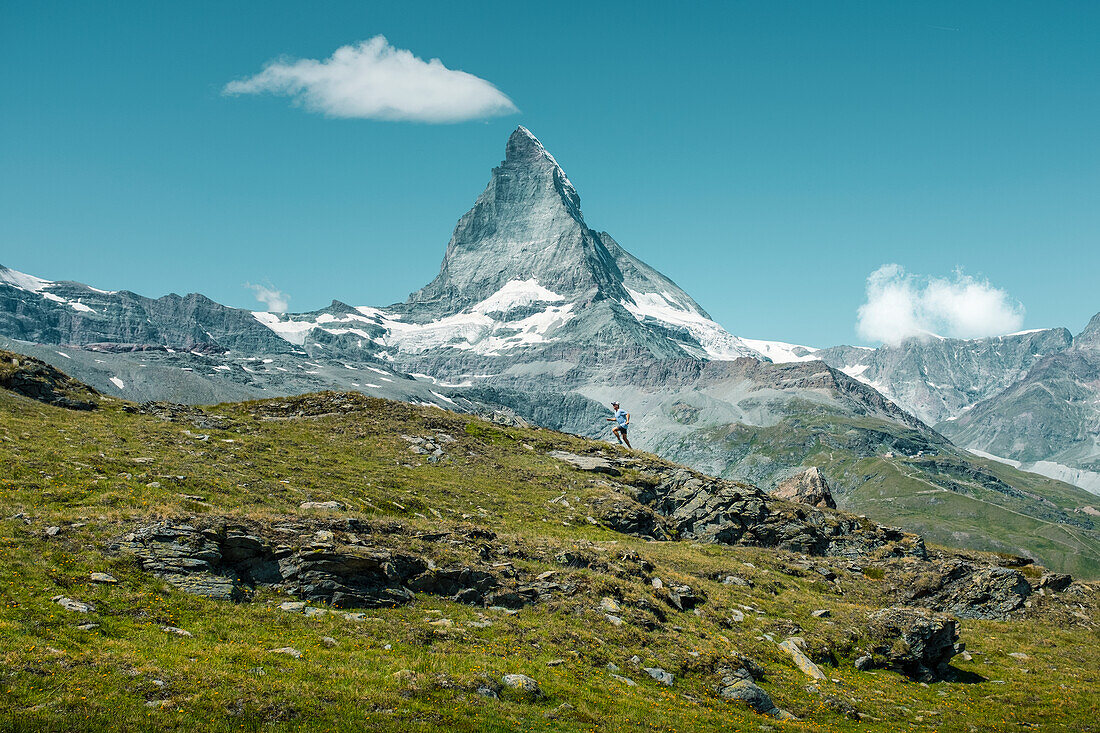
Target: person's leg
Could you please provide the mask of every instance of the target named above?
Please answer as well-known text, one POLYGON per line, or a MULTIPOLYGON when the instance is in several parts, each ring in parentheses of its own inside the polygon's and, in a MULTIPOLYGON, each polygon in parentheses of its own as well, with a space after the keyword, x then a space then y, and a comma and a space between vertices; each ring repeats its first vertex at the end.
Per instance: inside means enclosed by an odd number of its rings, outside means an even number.
POLYGON ((623 442, 623 438, 621 434, 620 428, 616 426, 612 431, 615 436, 620 444, 624 443, 623 442))
POLYGON ((624 429, 622 432, 622 440, 629 449, 632 449, 632 447, 627 436, 627 431, 624 429))

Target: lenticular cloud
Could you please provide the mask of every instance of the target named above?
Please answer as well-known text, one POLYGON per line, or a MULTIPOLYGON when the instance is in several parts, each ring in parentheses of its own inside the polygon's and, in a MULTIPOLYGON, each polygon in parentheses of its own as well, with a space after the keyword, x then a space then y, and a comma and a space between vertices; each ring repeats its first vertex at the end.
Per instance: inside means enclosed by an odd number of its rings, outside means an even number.
POLYGON ((898 264, 886 264, 875 271, 867 278, 867 300, 858 310, 857 331, 863 339, 895 345, 911 337, 929 337, 937 335, 956 338, 976 338, 1000 335, 1020 329, 1025 309, 1005 291, 995 287, 986 280, 978 280, 957 269, 951 278, 927 278, 909 274, 898 264))
POLYGON ((422 60, 409 51, 395 48, 379 34, 369 40, 339 48, 329 59, 285 59, 269 62, 259 74, 227 84, 222 93, 229 95, 269 93, 289 97, 307 109, 334 117, 446 123, 510 114, 518 111, 513 102, 490 82, 468 73, 447 68, 439 59, 422 60))

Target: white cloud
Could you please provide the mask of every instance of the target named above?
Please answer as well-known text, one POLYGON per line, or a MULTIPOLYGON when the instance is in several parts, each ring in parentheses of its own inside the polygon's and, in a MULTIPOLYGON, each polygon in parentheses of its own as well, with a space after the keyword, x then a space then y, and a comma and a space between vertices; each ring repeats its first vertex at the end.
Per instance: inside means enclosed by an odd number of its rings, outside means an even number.
POLYGON ((256 300, 266 305, 269 312, 284 313, 287 311, 289 302, 291 296, 276 289, 270 284, 266 286, 257 284, 245 283, 245 287, 254 290, 256 300))
POLYGON ((395 48, 379 35, 358 44, 340 47, 327 60, 305 59, 282 59, 269 62, 259 74, 227 84, 222 93, 229 95, 270 93, 290 97, 307 109, 334 117, 445 123, 490 117, 518 112, 512 101, 491 83, 466 72, 449 69, 438 59, 422 60, 409 51, 395 48))
POLYGON ((956 338, 976 338, 1000 335, 1018 330, 1023 323, 1024 307, 1005 292, 985 280, 978 280, 957 269, 950 278, 922 277, 907 273, 899 264, 885 264, 867 277, 867 300, 858 310, 857 331, 863 339, 895 345, 908 338, 939 335, 956 338))

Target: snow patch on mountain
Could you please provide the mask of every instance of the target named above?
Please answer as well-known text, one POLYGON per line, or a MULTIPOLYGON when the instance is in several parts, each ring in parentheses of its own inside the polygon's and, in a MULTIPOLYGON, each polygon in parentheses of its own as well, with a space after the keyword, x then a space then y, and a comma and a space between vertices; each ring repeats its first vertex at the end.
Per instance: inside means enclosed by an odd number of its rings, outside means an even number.
POLYGON ((478 313, 506 312, 517 307, 525 307, 538 303, 550 303, 563 301, 564 297, 549 290, 538 283, 537 279, 532 278, 527 280, 513 280, 508 282, 498 291, 483 301, 474 306, 471 310, 478 313))
POLYGON ((405 322, 399 314, 389 314, 380 309, 364 306, 355 308, 357 312, 338 315, 322 313, 310 319, 267 312, 254 312, 253 317, 292 344, 304 345, 310 332, 316 329, 335 335, 351 333, 369 340, 376 345, 408 353, 417 353, 440 347, 470 350, 483 355, 498 355, 504 350, 548 342, 548 333, 563 325, 573 317, 573 304, 551 305, 563 301, 564 297, 540 285, 536 279, 510 281, 493 294, 464 311, 426 323, 405 322), (331 326, 355 321, 381 326, 387 332, 375 338, 359 328, 331 326), (543 310, 514 319, 506 317, 508 312, 541 304, 548 304, 543 310), (489 314, 505 314, 500 321, 489 314))
POLYGON ((0 266, 0 283, 4 283, 25 291, 35 293, 39 293, 45 288, 53 284, 52 282, 2 266, 0 266))
POLYGON ((818 350, 817 348, 783 342, 751 339, 741 337, 741 341, 750 348, 769 358, 774 363, 785 363, 810 361, 820 358, 815 355, 818 350))
POLYGON ((721 326, 700 313, 693 307, 680 302, 668 292, 656 293, 644 293, 625 288, 630 298, 621 300, 620 304, 640 322, 654 321, 676 330, 684 330, 698 343, 711 359, 729 360, 751 355, 752 350, 747 348, 743 340, 731 334, 721 326))
MULTIPOLYGON (((47 290, 58 283, 0 266, 0 284, 6 284, 29 293, 34 293, 47 300, 69 306, 75 311, 97 313, 94 309, 78 300, 70 300, 47 290)), ((85 289, 107 295, 115 294, 111 291, 105 291, 80 285, 85 289)))
POLYGON ((1040 461, 1029 463, 1002 457, 971 447, 966 450, 975 455, 1009 465, 1020 470, 1038 474, 1056 480, 1075 485, 1089 493, 1100 495, 1100 473, 1072 467, 1050 461, 1040 461))
POLYGON ((262 324, 290 343, 296 345, 303 345, 309 332, 320 325, 315 321, 303 321, 283 320, 276 314, 269 312, 253 312, 252 315, 262 324))

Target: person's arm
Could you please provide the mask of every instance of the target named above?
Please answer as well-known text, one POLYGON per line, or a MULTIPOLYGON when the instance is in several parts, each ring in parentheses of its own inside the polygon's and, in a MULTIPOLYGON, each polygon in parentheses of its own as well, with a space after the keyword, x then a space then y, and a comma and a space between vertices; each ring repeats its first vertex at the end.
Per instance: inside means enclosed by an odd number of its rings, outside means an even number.
POLYGON ((626 417, 626 423, 629 424, 630 420, 630 413, 626 413, 625 419, 626 417))

